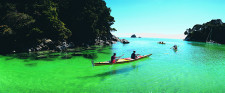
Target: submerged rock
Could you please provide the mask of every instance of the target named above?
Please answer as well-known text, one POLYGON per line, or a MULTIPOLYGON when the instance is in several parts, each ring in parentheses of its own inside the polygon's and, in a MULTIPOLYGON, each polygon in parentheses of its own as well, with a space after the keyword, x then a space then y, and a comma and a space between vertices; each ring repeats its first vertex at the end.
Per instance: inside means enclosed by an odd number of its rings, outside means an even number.
POLYGON ((40 55, 36 57, 36 59, 40 59, 47 58, 47 56, 45 55, 40 55))
POLYGON ((72 55, 65 55, 60 58, 64 59, 71 59, 72 57, 72 55))
POLYGON ((96 59, 98 57, 96 53, 92 53, 88 54, 86 54, 82 55, 86 58, 91 59, 96 59))
POLYGON ((73 56, 82 56, 84 54, 81 52, 77 52, 73 54, 71 55, 73 56))

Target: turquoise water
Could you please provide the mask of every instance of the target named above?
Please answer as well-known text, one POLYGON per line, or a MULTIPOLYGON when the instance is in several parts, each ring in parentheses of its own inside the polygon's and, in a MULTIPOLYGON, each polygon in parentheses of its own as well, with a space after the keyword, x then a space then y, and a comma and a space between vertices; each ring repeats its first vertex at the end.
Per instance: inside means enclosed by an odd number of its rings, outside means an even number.
POLYGON ((88 55, 78 56, 70 56, 74 53, 54 53, 47 56, 47 58, 37 59, 30 57, 32 54, 18 57, 18 54, 13 54, 6 56, 0 56, 0 93, 53 93, 90 92, 102 93, 113 92, 129 92, 160 93, 164 92, 169 93, 213 93, 225 93, 225 45, 211 44, 207 43, 191 42, 175 39, 134 38, 127 38, 131 43, 126 45, 119 43, 115 44, 112 46, 98 47, 93 49, 80 51, 83 53, 88 55), (145 55, 150 53, 154 55, 147 58, 134 62, 128 63, 93 67, 91 63, 92 58, 95 62, 108 61, 113 53, 117 53, 117 56, 124 54, 123 58, 129 57, 134 49, 136 53, 145 55), (178 52, 170 49, 174 44, 178 44, 178 52), (167 44, 163 45, 157 43, 159 41, 163 41, 167 44))

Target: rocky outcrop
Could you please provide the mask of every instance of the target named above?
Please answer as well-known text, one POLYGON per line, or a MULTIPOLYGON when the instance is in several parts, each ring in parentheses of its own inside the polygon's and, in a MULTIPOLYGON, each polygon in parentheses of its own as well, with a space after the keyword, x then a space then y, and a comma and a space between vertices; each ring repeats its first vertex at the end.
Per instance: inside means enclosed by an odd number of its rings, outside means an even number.
POLYGON ((120 42, 124 44, 126 44, 130 43, 128 40, 124 39, 123 38, 120 42))
POLYGON ((187 41, 191 41, 208 42, 221 43, 225 44, 225 36, 224 38, 225 32, 225 23, 223 23, 221 19, 216 19, 214 20, 210 20, 212 21, 202 24, 197 24, 191 28, 187 29, 184 33, 186 35, 187 35, 185 39, 183 39, 187 41))
POLYGON ((117 37, 113 35, 112 37, 112 41, 120 42, 121 40, 117 37))
MULTIPOLYGON (((50 50, 57 51, 69 51, 67 50, 75 47, 76 47, 74 43, 70 42, 69 43, 66 41, 62 42, 60 41, 56 42, 51 40, 52 39, 43 39, 42 38, 41 43, 34 47, 29 49, 29 52, 40 51, 50 50)), ((124 39, 120 39, 117 37, 113 35, 112 36, 111 40, 106 40, 108 39, 103 40, 99 38, 95 40, 95 45, 108 45, 117 44, 115 43, 120 42, 124 44, 128 44, 129 42, 128 40, 124 39)), ((89 47, 91 45, 85 45, 87 46, 83 46, 85 47, 89 47)))
MULTIPOLYGON (((54 41, 50 39, 48 39, 44 38, 46 39, 42 39, 39 44, 38 44, 35 46, 25 50, 22 52, 31 52, 46 51, 70 51, 70 49, 72 49, 76 47, 74 43, 72 42, 67 42, 66 40, 64 41, 54 41)), ((108 45, 117 44, 115 43, 120 42, 124 44, 128 44, 129 42, 128 40, 124 39, 120 39, 117 37, 113 35, 112 36, 111 40, 106 40, 108 39, 103 40, 99 39, 97 40, 96 38, 95 45, 108 45)), ((85 46, 78 46, 81 47, 90 47, 90 45, 88 44, 85 46)), ((19 52, 14 50, 13 53, 19 53, 19 52)))
POLYGON ((136 35, 134 34, 130 37, 132 38, 136 38, 136 35))
POLYGON ((126 44, 130 43, 128 40, 124 39, 120 39, 117 37, 113 35, 113 41, 116 42, 120 42, 124 44, 126 44))
POLYGON ((61 42, 62 41, 55 42, 50 39, 43 39, 40 44, 39 44, 35 47, 29 49, 29 52, 40 51, 50 50, 57 51, 66 51, 68 47, 69 48, 74 48, 75 47, 74 43, 70 42, 69 44, 67 41, 61 42))
POLYGON ((105 40, 96 40, 95 46, 96 45, 106 45, 117 44, 115 43, 120 42, 124 44, 128 44, 130 42, 128 40, 124 39, 120 39, 114 35, 113 34, 111 40, 103 41, 105 40))

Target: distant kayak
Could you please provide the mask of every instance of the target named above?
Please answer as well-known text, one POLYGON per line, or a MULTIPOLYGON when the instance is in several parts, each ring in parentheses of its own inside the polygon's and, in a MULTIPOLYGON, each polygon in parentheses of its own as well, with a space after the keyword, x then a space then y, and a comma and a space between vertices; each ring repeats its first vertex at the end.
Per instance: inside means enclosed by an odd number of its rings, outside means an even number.
POLYGON ((158 42, 158 44, 167 44, 163 42, 162 42, 158 42))
POLYGON ((93 63, 94 66, 107 65, 117 64, 126 63, 132 62, 140 59, 146 58, 152 55, 153 54, 147 54, 149 55, 139 56, 138 55, 138 59, 124 58, 117 60, 116 63, 111 63, 108 61, 103 62, 93 63))

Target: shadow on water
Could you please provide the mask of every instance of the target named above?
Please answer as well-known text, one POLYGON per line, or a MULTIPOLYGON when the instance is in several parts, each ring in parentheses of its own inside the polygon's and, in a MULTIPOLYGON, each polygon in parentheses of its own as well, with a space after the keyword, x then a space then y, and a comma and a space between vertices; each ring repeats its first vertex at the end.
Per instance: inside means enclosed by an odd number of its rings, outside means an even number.
POLYGON ((136 64, 132 64, 132 65, 133 66, 124 68, 116 69, 116 68, 113 70, 98 74, 91 76, 79 77, 77 78, 84 79, 93 78, 97 77, 101 77, 101 80, 104 81, 108 75, 109 76, 116 75, 126 73, 131 71, 135 69, 137 69, 142 66, 136 64))
POLYGON ((206 46, 206 43, 193 42, 189 43, 187 43, 193 46, 204 47, 206 46))
MULTIPOLYGON (((131 71, 137 69, 143 65, 141 65, 137 63, 142 62, 146 60, 150 60, 147 58, 145 59, 138 60, 130 65, 129 66, 129 67, 122 68, 118 69, 114 68, 113 70, 98 74, 91 76, 79 77, 77 78, 84 79, 85 79, 97 77, 101 77, 101 79, 102 81, 106 79, 108 75, 109 76, 116 75, 126 73, 131 71)), ((129 63, 123 63, 126 64, 131 64, 129 63)), ((123 64, 119 64, 117 65, 121 65, 123 64)))
POLYGON ((82 51, 82 56, 88 59, 97 59, 98 57, 97 53, 98 55, 98 53, 107 54, 111 54, 111 49, 108 49, 112 47, 110 46, 103 46, 101 47, 95 47, 94 50, 88 50, 82 51), (106 50, 108 51, 105 51, 106 50), (103 51, 104 51, 104 52, 103 53, 103 51))
POLYGON ((207 49, 221 50, 225 50, 225 48, 223 44, 217 44, 211 43, 197 42, 189 42, 191 43, 187 43, 193 46, 199 47, 203 47, 207 49))

